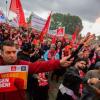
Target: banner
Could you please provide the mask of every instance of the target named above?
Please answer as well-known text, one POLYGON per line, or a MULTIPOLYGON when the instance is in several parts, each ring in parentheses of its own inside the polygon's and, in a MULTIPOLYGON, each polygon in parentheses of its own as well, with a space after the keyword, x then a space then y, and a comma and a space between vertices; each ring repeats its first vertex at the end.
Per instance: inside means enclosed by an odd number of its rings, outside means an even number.
POLYGON ((65 31, 65 27, 59 27, 57 30, 57 31, 56 35, 59 36, 64 36, 65 31))
POLYGON ((43 28, 46 22, 46 20, 37 15, 33 13, 32 16, 31 24, 33 28, 37 30, 42 31, 43 28))
POLYGON ((48 33, 50 35, 56 36, 56 30, 49 30, 48 33))
POLYGON ((4 92, 15 91, 22 89, 20 90, 25 89, 27 88, 27 80, 28 70, 28 66, 26 65, 9 65, 5 66, 0 66, 0 92, 4 92))

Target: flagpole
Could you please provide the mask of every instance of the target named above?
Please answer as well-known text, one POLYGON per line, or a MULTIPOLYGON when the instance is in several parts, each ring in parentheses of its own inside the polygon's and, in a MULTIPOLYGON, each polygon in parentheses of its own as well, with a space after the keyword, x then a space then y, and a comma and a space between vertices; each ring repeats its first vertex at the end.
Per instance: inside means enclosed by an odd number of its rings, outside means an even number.
POLYGON ((8 0, 6 0, 6 24, 7 22, 7 8, 8 0))

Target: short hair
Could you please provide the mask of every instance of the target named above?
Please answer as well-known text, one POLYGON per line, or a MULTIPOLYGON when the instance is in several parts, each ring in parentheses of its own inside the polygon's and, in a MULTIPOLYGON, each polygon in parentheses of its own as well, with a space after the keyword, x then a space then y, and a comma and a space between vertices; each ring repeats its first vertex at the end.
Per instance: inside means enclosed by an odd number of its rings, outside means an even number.
POLYGON ((31 44, 29 43, 24 43, 21 48, 23 50, 21 51, 29 52, 27 51, 31 50, 31 44))
POLYGON ((88 59, 84 58, 78 58, 74 61, 76 62, 74 63, 82 61, 86 62, 87 65, 88 63, 88 59))
POLYGON ((97 63, 96 61, 95 67, 96 69, 100 69, 100 61, 98 61, 97 63))
POLYGON ((3 46, 13 46, 11 47, 15 46, 15 45, 14 41, 10 40, 5 40, 1 45, 1 51, 3 51, 3 46))

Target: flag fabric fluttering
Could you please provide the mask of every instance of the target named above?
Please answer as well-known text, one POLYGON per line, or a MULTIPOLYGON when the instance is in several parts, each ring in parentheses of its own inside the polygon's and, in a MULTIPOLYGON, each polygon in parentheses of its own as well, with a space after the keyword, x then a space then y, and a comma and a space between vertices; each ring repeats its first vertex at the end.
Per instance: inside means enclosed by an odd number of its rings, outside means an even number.
POLYGON ((72 42, 75 42, 76 40, 76 30, 72 35, 72 42))
POLYGON ((56 44, 56 36, 53 36, 52 38, 52 42, 50 43, 55 44, 56 44))
POLYGON ((79 27, 77 26, 73 34, 72 35, 72 42, 73 44, 76 40, 79 32, 79 27))
POLYGON ((45 24, 40 34, 40 42, 42 42, 45 34, 47 34, 50 26, 51 18, 51 12, 50 15, 49 15, 45 24))
POLYGON ((19 27, 18 18, 16 17, 12 19, 13 20, 9 22, 9 26, 10 25, 14 27, 19 27))
POLYGON ((20 0, 11 0, 10 6, 9 10, 10 10, 17 14, 19 25, 19 26, 23 26, 26 27, 26 25, 24 13, 20 0))
POLYGON ((2 10, 0 10, 0 23, 5 23, 6 22, 6 18, 2 10))

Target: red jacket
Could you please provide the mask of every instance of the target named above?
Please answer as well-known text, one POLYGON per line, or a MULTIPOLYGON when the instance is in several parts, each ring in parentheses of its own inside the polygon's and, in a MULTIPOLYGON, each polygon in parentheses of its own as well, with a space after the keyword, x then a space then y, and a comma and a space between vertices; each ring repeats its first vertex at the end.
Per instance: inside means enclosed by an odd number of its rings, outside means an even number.
MULTIPOLYGON (((60 61, 59 60, 55 60, 45 61, 47 62, 43 61, 38 61, 33 63, 25 61, 19 60, 18 60, 13 64, 16 65, 28 65, 29 66, 29 70, 28 71, 30 74, 33 73, 31 74, 35 73, 44 72, 51 71, 55 69, 60 68, 60 61)), ((2 93, 4 92, 0 93, 0 100, 27 100, 26 94, 25 90, 18 89, 17 91, 8 92, 2 93)), ((6 65, 5 64, 2 58, 0 58, 0 66, 2 65, 6 65)))

